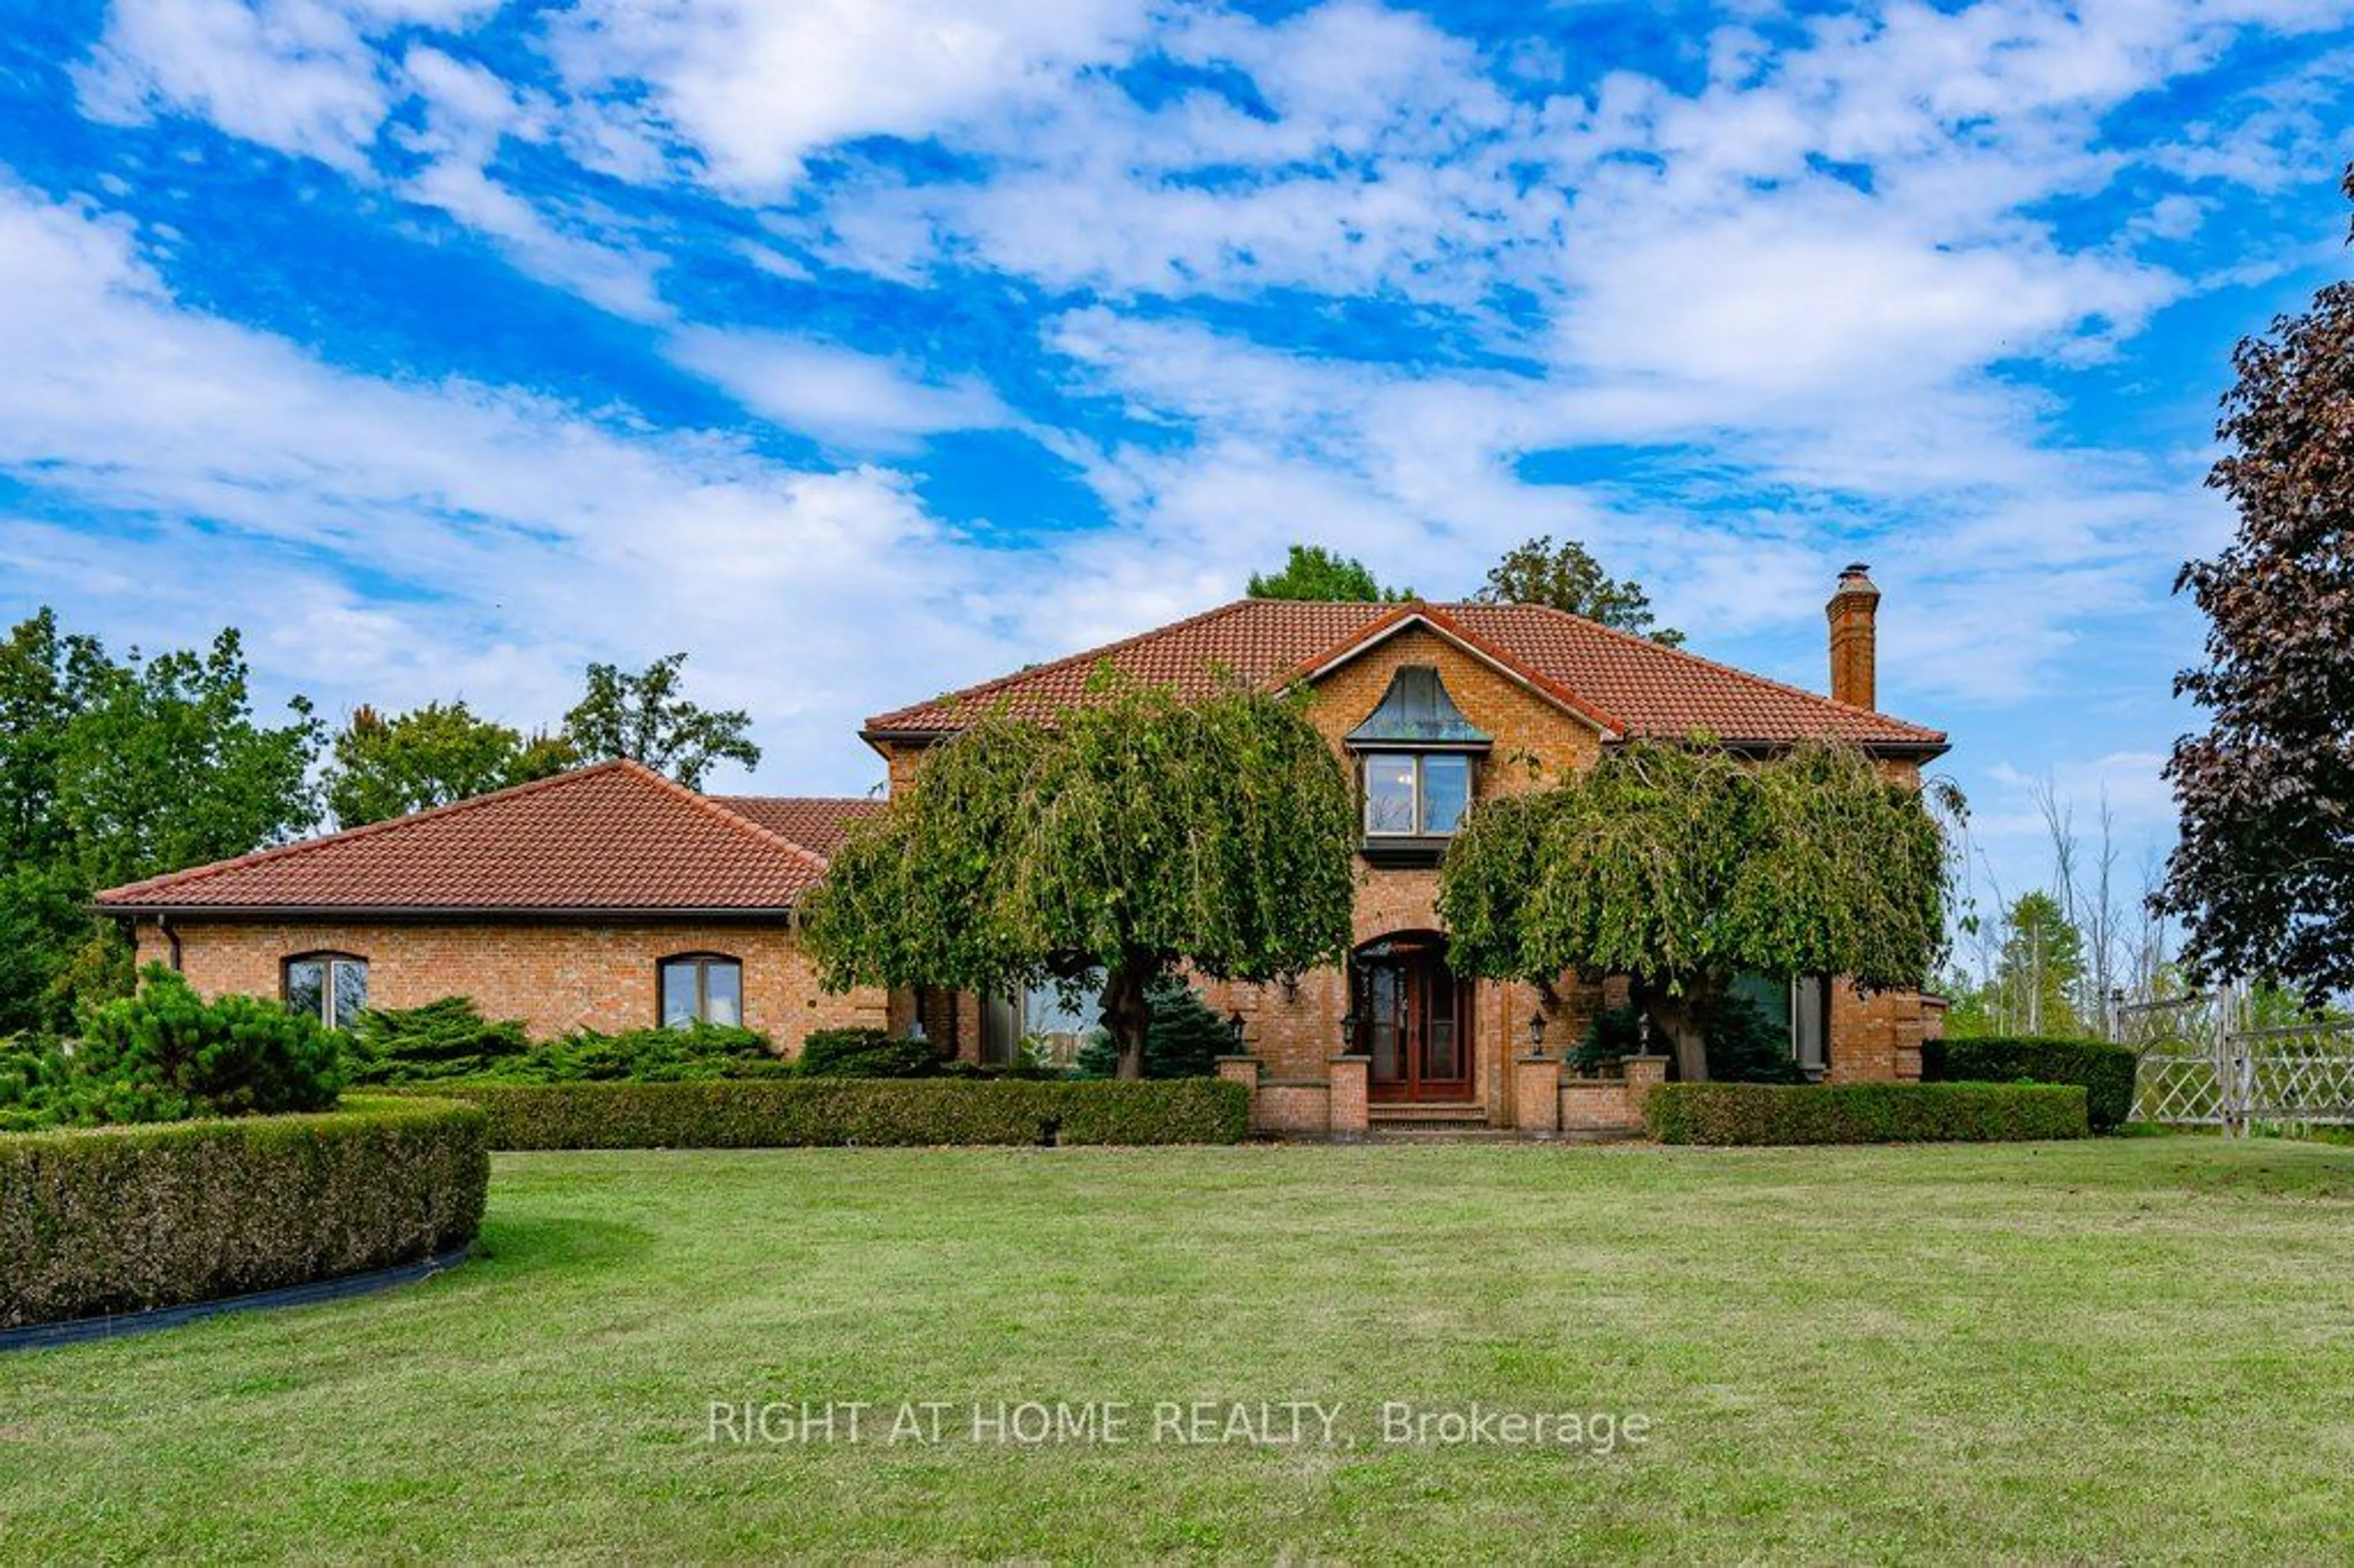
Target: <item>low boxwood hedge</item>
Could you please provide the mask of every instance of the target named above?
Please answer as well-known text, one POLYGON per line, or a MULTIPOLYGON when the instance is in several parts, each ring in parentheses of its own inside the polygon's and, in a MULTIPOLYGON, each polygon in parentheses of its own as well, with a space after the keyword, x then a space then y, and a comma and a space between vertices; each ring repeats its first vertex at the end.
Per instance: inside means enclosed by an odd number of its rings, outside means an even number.
POLYGON ((833 1078, 695 1083, 449 1086, 433 1091, 479 1106, 490 1118, 492 1147, 502 1150, 1076 1144, 1124 1145, 1240 1142, 1247 1131, 1247 1093, 1240 1086, 1214 1079, 1140 1082, 833 1078))
POLYGON ((482 1216, 489 1176, 488 1120, 478 1108, 435 1099, 348 1097, 337 1111, 0 1135, 0 1328, 179 1305, 320 1280, 421 1260, 472 1242, 482 1216))
POLYGON ((1662 1085, 1649 1091, 1644 1115, 1651 1137, 1663 1143, 1727 1145, 1785 1145, 1929 1141, 1996 1141, 2084 1138, 2090 1134, 2083 1086, 2009 1084, 1871 1083, 1792 1086, 1702 1082, 1662 1085))
POLYGON ((2024 1037, 1988 1037, 1924 1042, 1923 1075, 1926 1079, 1944 1082, 2077 1084, 2087 1089, 2089 1124, 2095 1133, 2110 1132, 2131 1118, 2138 1057, 2133 1048, 2097 1040, 2024 1037))

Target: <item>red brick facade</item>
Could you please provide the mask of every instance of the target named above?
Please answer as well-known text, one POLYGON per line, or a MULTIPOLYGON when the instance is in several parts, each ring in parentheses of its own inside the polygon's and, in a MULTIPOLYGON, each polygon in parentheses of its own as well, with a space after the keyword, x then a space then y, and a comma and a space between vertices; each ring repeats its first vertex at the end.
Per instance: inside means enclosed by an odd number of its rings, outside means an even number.
MULTIPOLYGON (((487 1017, 522 1019, 534 1038, 552 1037, 583 1026, 610 1033, 657 1023, 659 960, 684 953, 722 953, 742 963, 744 1022, 792 1054, 813 1028, 885 1025, 887 1001, 878 990, 828 995, 784 920, 610 924, 505 921, 431 922, 232 921, 182 918, 173 920, 182 969, 201 993, 281 994, 283 961, 306 953, 334 951, 367 959, 370 1003, 407 1009, 456 994, 472 998, 487 1017)), ((155 920, 143 918, 136 927, 140 962, 172 961, 172 940, 155 920)))
MULTIPOLYGON (((1401 666, 1431 666, 1465 717, 1494 739, 1475 785, 1479 799, 1538 787, 1599 757, 1605 740, 1596 723, 1426 627, 1411 625, 1318 676, 1309 716, 1346 758, 1341 739, 1379 705, 1401 666)), ((1472 1069, 1467 1113, 1495 1128, 1575 1135, 1628 1130, 1638 1116, 1642 1085, 1559 1082, 1559 1055, 1579 1039, 1595 1010, 1626 1001, 1623 981, 1597 987, 1564 975, 1547 1003, 1533 987, 1477 980, 1467 988, 1472 1069), (1533 1071, 1553 1075, 1541 1088, 1516 1081, 1515 1060, 1529 1050, 1531 1019, 1542 1011, 1548 1063, 1533 1071)), ((1269 1132, 1341 1137, 1404 1113, 1365 1103, 1363 1068, 1335 1059, 1353 1047, 1343 1036, 1351 1000, 1345 973, 1335 968, 1309 973, 1293 985, 1199 982, 1205 999, 1219 1013, 1241 1015, 1246 1051, 1256 1065, 1254 1126, 1269 1132)), ((1918 1078, 1926 1008, 1914 992, 1862 997, 1842 983, 1832 988, 1827 1076, 1833 1081, 1918 1078)), ((1353 936, 1360 946, 1394 934, 1437 931, 1436 869, 1379 869, 1361 861, 1353 936)), ((881 740, 893 789, 912 787, 919 768, 921 745, 881 740)), ((1893 759, 1882 764, 1893 776, 1917 781, 1917 764, 1893 759)), ((1253 1074, 1231 1063, 1226 1075, 1246 1081, 1253 1074)), ((966 1016, 977 1022, 978 1010, 968 998, 966 1016)), ((977 1039, 959 1054, 973 1055, 977 1039)))

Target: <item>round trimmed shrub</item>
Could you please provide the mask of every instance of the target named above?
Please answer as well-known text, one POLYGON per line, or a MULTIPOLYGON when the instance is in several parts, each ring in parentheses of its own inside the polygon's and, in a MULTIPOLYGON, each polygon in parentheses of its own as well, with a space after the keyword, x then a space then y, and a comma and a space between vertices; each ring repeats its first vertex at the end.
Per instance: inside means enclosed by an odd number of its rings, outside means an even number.
POLYGON ((472 1243, 482 1221, 489 1180, 488 1120, 477 1107, 441 1099, 354 1097, 333 1113, 198 1120, 158 1125, 64 1129, 0 1136, 0 1328, 180 1305, 353 1275, 428 1258, 472 1243))

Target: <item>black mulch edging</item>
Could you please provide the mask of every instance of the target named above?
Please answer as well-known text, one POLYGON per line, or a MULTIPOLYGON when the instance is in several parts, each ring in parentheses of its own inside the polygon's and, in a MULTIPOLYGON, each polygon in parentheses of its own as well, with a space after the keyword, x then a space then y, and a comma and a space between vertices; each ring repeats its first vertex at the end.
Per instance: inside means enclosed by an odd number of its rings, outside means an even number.
POLYGON ((421 1280, 462 1264, 473 1250, 469 1244, 419 1262, 246 1295, 128 1313, 28 1325, 0 1331, 0 1352, 47 1348, 142 1334, 224 1313, 316 1304, 371 1293, 421 1280))

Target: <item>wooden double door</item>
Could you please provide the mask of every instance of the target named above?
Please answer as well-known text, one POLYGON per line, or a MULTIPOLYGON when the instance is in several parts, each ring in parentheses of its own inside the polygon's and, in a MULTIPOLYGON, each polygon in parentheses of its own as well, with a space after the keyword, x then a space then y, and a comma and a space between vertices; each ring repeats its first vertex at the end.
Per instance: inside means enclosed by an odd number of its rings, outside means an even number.
POLYGON ((1470 987, 1447 969, 1444 937, 1430 934, 1387 938, 1357 949, 1351 965, 1352 1005, 1356 1023, 1356 1050, 1369 1058, 1368 1096, 1374 1101, 1465 1101, 1471 1097, 1470 987))

